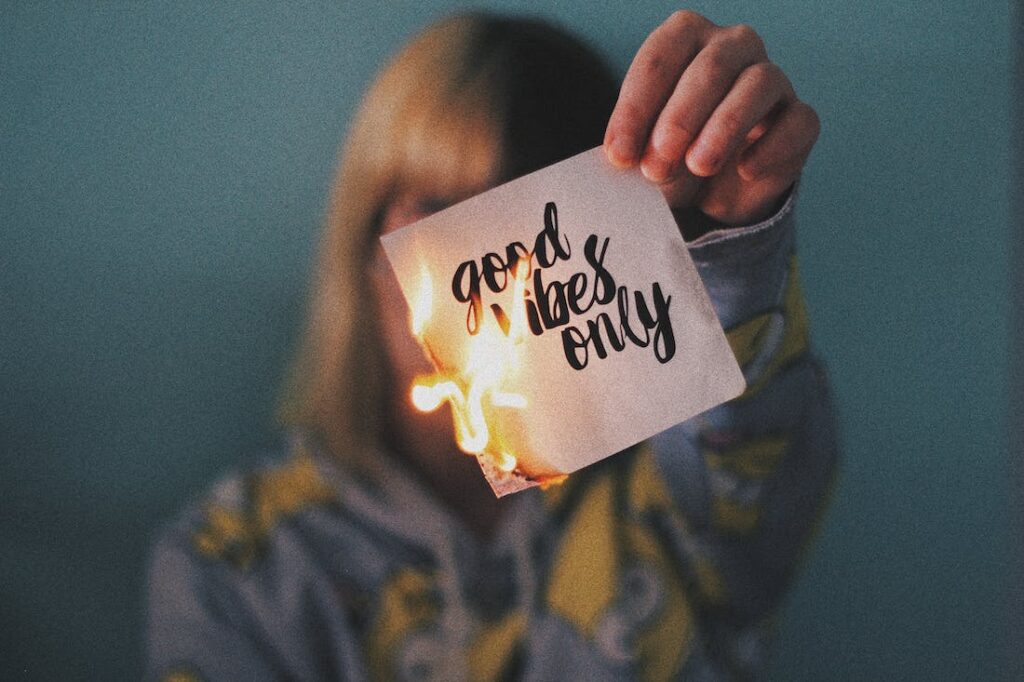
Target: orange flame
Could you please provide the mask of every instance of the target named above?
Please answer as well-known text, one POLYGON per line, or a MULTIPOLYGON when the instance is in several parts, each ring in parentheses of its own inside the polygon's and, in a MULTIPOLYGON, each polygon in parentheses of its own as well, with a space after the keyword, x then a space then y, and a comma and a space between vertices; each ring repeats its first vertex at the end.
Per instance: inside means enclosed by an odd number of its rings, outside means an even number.
POLYGON ((432 308, 432 280, 430 274, 425 265, 421 263, 420 270, 420 283, 416 301, 411 308, 410 324, 412 332, 421 343, 425 325, 431 316, 432 308))
MULTIPOLYGON (((523 409, 528 405, 525 396, 504 390, 504 386, 520 365, 519 345, 526 330, 525 290, 530 261, 524 258, 515 269, 512 296, 512 308, 507 335, 489 314, 469 343, 463 369, 454 377, 439 372, 414 380, 410 395, 413 404, 419 411, 432 412, 446 402, 451 405, 457 446, 468 454, 487 457, 495 467, 507 473, 516 471, 518 459, 498 442, 488 421, 488 414, 492 408, 523 409)), ((438 368, 439 364, 424 339, 424 332, 432 313, 432 279, 426 267, 422 265, 419 288, 411 309, 410 328, 438 368)))

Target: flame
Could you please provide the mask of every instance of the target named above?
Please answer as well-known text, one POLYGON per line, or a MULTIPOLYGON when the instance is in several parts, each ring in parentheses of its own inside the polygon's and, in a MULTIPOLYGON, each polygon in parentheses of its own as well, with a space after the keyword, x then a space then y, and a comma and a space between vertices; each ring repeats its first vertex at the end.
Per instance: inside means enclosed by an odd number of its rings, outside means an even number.
POLYGON ((431 315, 433 298, 432 280, 430 274, 425 265, 420 263, 420 282, 416 300, 411 307, 410 320, 410 327, 415 337, 422 342, 423 330, 431 315))
MULTIPOLYGON (((447 401, 451 405, 457 447, 469 454, 488 458, 495 467, 506 473, 516 471, 518 458, 502 445, 487 417, 493 409, 523 409, 528 405, 525 396, 504 389, 508 381, 520 367, 519 345, 527 329, 525 302, 526 283, 530 268, 528 258, 520 261, 513 272, 512 305, 507 335, 491 315, 486 315, 477 334, 471 338, 462 369, 454 376, 439 371, 414 381, 409 395, 415 408, 424 412, 434 411, 447 401)), ((441 366, 423 338, 432 313, 432 279, 426 267, 421 265, 419 289, 412 304, 410 319, 411 330, 436 366, 441 366)))

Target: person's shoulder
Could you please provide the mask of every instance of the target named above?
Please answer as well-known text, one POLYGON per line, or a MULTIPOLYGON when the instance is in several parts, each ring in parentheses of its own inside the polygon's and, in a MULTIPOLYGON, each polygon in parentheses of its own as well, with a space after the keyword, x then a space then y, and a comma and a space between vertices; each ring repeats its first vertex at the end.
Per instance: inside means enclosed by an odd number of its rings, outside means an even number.
POLYGON ((156 554, 171 552, 187 555, 192 561, 219 564, 243 571, 250 569, 269 551, 287 528, 302 523, 305 517, 320 512, 328 512, 336 506, 339 494, 336 484, 326 476, 312 448, 302 438, 294 438, 283 451, 260 466, 224 476, 196 501, 188 505, 182 514, 163 529, 156 544, 156 554))

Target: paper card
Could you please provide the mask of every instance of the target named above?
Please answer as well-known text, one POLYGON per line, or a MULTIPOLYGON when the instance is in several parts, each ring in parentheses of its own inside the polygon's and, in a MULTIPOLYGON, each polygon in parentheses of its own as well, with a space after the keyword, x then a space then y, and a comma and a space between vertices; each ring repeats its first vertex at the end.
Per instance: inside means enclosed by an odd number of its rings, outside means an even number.
POLYGON ((453 410, 457 440, 463 449, 480 456, 481 467, 498 496, 568 474, 626 448, 741 393, 746 385, 676 223, 659 189, 635 170, 616 170, 599 147, 489 191, 382 237, 382 243, 410 307, 413 330, 437 369, 437 375, 420 378, 410 394, 420 409, 435 409, 447 401, 453 410))

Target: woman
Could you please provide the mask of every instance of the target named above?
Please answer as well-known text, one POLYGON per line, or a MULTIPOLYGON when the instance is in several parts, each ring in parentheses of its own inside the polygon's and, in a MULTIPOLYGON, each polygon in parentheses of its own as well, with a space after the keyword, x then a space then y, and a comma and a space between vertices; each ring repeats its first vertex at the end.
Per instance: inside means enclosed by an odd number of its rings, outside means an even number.
POLYGON ((821 508, 834 466, 835 444, 825 382, 808 350, 807 329, 793 259, 792 189, 818 133, 818 121, 748 27, 717 27, 699 15, 680 11, 655 30, 640 48, 619 90, 602 62, 576 40, 540 22, 475 15, 455 16, 426 29, 386 67, 365 98, 343 153, 323 239, 308 328, 284 409, 296 435, 285 463, 226 481, 167 531, 156 548, 150 578, 150 675, 206 679, 725 679, 753 677, 761 670, 769 624, 821 508), (417 413, 407 403, 411 378, 430 368, 408 330, 405 307, 376 237, 502 182, 603 142, 610 163, 639 169, 661 188, 675 214, 749 383, 745 395, 573 476, 563 486, 495 500, 473 459, 457 452, 447 415, 417 413))

